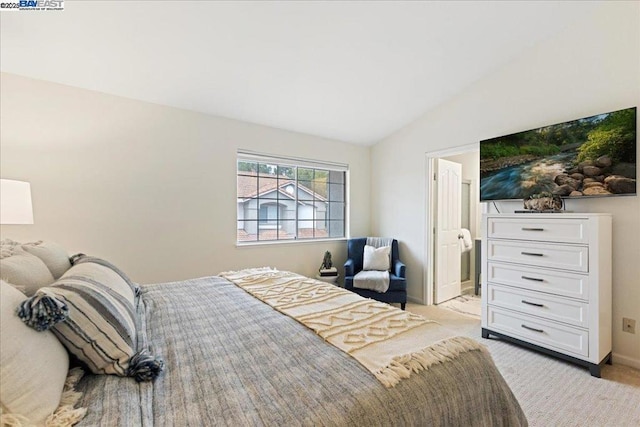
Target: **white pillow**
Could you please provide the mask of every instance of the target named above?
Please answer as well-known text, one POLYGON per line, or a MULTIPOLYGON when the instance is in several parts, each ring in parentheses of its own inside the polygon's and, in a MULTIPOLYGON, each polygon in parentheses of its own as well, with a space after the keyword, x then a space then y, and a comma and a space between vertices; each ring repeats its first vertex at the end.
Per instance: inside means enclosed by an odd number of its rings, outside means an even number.
POLYGON ((390 267, 390 258, 391 246, 385 246, 378 248, 369 245, 365 245, 364 250, 363 266, 363 270, 368 271, 372 270, 381 271, 388 271, 390 267))
POLYGON ((11 256, 16 246, 20 246, 21 244, 10 239, 2 239, 4 240, 0 240, 0 259, 2 259, 11 256))
POLYGON ((52 242, 36 241, 38 242, 26 243, 22 245, 22 249, 31 254, 36 256, 41 259, 51 272, 54 279, 56 280, 60 278, 65 272, 71 268, 69 257, 65 249, 52 242))
POLYGON ((0 260, 0 278, 20 289, 28 296, 32 295, 40 288, 52 284, 55 280, 47 265, 38 257, 27 252, 19 246, 15 246, 10 248, 3 248, 3 254, 0 260))
POLYGON ((46 419, 59 405, 68 370, 69 361, 67 352, 51 331, 38 332, 25 325, 16 314, 16 306, 26 299, 23 294, 4 281, 0 281, 0 378, 0 402, 4 414, 8 413, 25 417, 33 424, 43 425, 46 419))

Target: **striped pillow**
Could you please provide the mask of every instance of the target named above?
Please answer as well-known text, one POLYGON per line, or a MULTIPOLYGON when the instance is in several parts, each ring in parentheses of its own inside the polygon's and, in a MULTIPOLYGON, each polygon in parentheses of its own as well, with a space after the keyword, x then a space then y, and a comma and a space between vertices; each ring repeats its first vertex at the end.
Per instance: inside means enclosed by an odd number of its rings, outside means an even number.
POLYGON ((84 362, 93 373, 135 377, 139 381, 152 380, 159 374, 163 367, 162 361, 149 355, 137 338, 140 321, 137 314, 139 288, 131 282, 125 274, 111 264, 98 258, 81 255, 72 257, 74 265, 58 280, 51 286, 42 288, 31 298, 22 303, 18 310, 18 314, 25 323, 37 330, 51 329, 68 351, 84 362))

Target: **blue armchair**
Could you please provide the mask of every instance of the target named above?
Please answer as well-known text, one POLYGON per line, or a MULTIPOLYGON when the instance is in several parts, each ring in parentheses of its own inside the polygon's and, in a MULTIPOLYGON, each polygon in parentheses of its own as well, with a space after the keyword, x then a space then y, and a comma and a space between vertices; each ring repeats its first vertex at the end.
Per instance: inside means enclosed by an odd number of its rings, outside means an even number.
POLYGON ((380 293, 373 290, 354 288, 353 283, 354 276, 363 269, 363 264, 364 248, 367 242, 367 238, 348 239, 348 258, 344 265, 345 273, 345 277, 344 281, 345 289, 352 291, 364 297, 369 298, 388 303, 399 303, 404 311, 407 299, 406 268, 399 258, 398 242, 394 239, 391 246, 391 262, 390 281, 388 290, 384 293, 380 293))

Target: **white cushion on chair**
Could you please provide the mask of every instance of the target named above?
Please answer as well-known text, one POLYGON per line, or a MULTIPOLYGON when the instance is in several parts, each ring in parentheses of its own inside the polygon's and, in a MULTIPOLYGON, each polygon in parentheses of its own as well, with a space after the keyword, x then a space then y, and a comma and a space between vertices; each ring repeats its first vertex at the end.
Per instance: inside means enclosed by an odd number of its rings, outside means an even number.
POLYGON ((390 260, 391 246, 385 246, 377 248, 366 244, 364 248, 363 265, 363 270, 370 271, 372 270, 377 271, 388 271, 390 268, 390 260))

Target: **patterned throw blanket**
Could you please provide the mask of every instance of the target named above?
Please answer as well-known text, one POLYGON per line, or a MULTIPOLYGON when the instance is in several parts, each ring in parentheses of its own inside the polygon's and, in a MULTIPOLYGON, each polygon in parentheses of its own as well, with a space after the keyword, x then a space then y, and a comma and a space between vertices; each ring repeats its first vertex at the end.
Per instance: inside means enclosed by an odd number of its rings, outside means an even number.
POLYGON ((459 354, 474 350, 481 351, 485 348, 470 338, 456 337, 437 323, 387 304, 364 298, 337 286, 288 272, 267 268, 256 268, 222 273, 220 275, 277 310, 291 317, 314 331, 328 342, 353 357, 372 373, 385 387, 392 387, 404 378, 409 378, 412 372, 419 372, 434 364, 454 360, 459 354))

